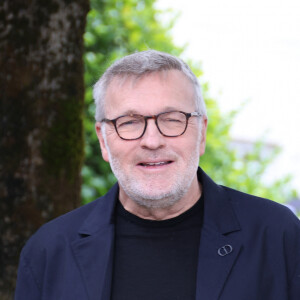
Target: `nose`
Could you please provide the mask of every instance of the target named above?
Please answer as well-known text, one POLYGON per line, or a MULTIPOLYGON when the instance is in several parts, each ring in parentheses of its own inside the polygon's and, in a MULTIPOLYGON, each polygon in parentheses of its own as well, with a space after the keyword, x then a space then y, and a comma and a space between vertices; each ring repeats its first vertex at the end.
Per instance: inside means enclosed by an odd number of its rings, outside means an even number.
POLYGON ((148 122, 146 130, 140 141, 141 146, 144 148, 150 149, 153 150, 161 148, 165 146, 165 138, 159 131, 155 123, 155 120, 153 119, 148 119, 147 122, 148 122))

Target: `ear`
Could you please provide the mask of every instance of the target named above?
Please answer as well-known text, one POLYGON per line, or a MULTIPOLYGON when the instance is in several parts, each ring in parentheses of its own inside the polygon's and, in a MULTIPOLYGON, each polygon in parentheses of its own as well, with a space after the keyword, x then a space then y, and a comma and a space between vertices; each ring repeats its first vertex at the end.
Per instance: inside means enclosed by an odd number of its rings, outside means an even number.
POLYGON ((100 146, 101 151, 103 159, 107 162, 109 162, 108 150, 104 141, 104 138, 101 130, 101 126, 103 126, 100 122, 96 122, 95 126, 96 132, 100 146))
POLYGON ((200 156, 201 156, 205 153, 206 139, 207 123, 208 121, 206 116, 203 116, 202 121, 201 134, 200 151, 200 156))

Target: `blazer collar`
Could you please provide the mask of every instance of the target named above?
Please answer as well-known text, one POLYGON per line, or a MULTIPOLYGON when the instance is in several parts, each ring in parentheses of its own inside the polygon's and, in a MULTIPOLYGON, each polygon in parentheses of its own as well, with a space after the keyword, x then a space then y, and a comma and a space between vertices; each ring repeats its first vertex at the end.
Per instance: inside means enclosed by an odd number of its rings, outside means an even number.
MULTIPOLYGON (((240 230, 240 226, 231 205, 231 201, 224 187, 217 185, 200 167, 197 172, 198 180, 202 183, 205 206, 203 225, 223 234, 225 234, 239 230, 240 230)), ((109 191, 106 195, 97 200, 98 202, 93 210, 83 224, 79 230, 79 234, 87 235, 91 235, 111 224, 114 222, 114 210, 116 202, 118 198, 119 188, 117 182, 109 191)))
POLYGON ((106 227, 114 223, 114 210, 118 197, 119 191, 119 187, 117 182, 109 191, 106 195, 96 200, 97 202, 95 208, 91 212, 79 230, 79 234, 86 235, 92 235, 96 233, 106 227))
POLYGON ((197 174, 198 179, 202 184, 203 188, 204 204, 204 216, 203 225, 208 227, 222 234, 228 234, 228 233, 240 230, 240 226, 231 204, 231 200, 225 188, 216 184, 200 167, 197 174))

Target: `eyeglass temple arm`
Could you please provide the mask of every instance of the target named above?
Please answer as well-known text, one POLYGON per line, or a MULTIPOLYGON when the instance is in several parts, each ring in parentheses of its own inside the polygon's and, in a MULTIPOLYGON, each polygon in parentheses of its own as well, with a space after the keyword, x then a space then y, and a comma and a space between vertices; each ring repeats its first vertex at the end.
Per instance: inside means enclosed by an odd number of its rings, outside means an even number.
POLYGON ((191 115, 189 116, 198 116, 199 117, 203 115, 198 112, 193 112, 189 114, 191 115))

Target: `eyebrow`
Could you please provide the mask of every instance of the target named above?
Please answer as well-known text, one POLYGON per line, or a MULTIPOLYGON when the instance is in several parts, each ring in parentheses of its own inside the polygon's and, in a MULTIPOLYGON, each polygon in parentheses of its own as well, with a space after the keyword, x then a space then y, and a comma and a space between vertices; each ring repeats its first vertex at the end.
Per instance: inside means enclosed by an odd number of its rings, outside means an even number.
POLYGON ((131 110, 127 110, 120 115, 126 115, 137 114, 141 114, 139 112, 133 109, 129 109, 131 110))
MULTIPOLYGON (((164 107, 160 112, 157 113, 167 112, 174 111, 181 111, 179 110, 181 109, 170 106, 166 106, 168 107, 164 107)), ((122 116, 126 115, 130 115, 132 114, 139 115, 144 115, 142 114, 136 110, 132 109, 128 110, 127 110, 120 115, 124 115, 122 116)))

